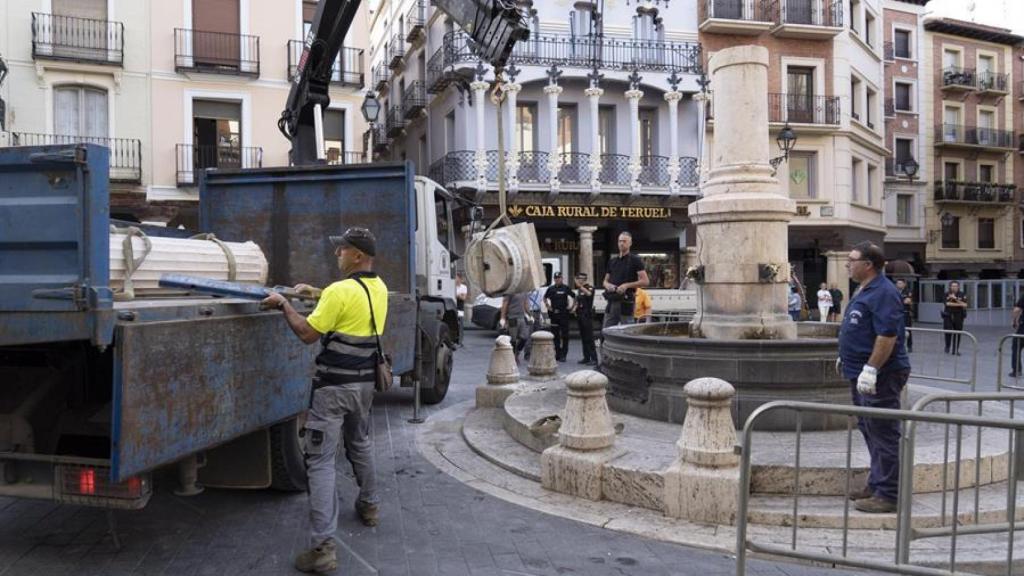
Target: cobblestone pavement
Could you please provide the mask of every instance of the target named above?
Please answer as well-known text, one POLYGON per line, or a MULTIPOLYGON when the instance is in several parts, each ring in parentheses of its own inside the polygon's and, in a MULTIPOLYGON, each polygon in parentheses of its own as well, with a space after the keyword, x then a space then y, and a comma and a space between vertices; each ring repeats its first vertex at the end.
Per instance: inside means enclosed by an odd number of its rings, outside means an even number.
MULTIPOLYGON (((528 510, 473 490, 435 469, 415 451, 415 425, 407 423, 412 411, 411 395, 405 389, 382 395, 376 399, 372 420, 382 500, 381 525, 373 530, 362 527, 351 512, 342 516, 339 529, 339 574, 368 575, 452 576, 631 575, 734 575, 734 561, 726 555, 640 538, 528 510)), ((306 495, 259 491, 210 490, 189 499, 172 495, 173 479, 158 477, 155 496, 143 511, 114 513, 121 549, 116 551, 109 534, 107 514, 93 509, 22 500, 0 499, 0 576, 29 575, 173 575, 292 574, 291 558, 307 544, 306 495)), ((455 374, 449 398, 442 406, 471 398, 475 386, 484 376, 494 335, 470 330, 466 346, 457 352, 455 374)), ((852 574, 795 564, 752 561, 747 574, 762 576, 852 574)), ((344 480, 339 492, 347 512, 355 495, 354 482, 344 480)), ((571 343, 570 364, 579 358, 578 341, 571 343)), ((351 479, 347 463, 342 460, 339 469, 351 479)))

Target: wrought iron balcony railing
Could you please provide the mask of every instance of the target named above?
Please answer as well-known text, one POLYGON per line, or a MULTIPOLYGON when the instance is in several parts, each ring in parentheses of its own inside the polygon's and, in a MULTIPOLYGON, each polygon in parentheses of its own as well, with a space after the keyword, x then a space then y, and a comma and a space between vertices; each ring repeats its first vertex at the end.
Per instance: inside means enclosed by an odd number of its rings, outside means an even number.
POLYGON ((668 171, 668 158, 663 156, 640 156, 641 169, 638 180, 643 185, 661 187, 667 187, 669 182, 668 171))
POLYGON ((891 177, 906 177, 905 163, 910 159, 890 158, 886 158, 885 163, 885 175, 891 177))
POLYGON ((976 86, 976 73, 974 68, 951 67, 943 68, 942 75, 942 88, 974 89, 976 86))
POLYGON ((446 70, 444 63, 444 48, 440 47, 434 53, 427 62, 427 91, 432 94, 442 93, 451 82, 452 77, 446 70))
POLYGON ((811 95, 770 93, 768 96, 769 122, 786 122, 804 124, 829 125, 838 125, 840 121, 840 98, 835 96, 817 96, 811 95))
POLYGON ((716 19, 755 22, 771 22, 772 20, 767 0, 704 0, 700 17, 702 23, 709 19, 716 19))
POLYGON ((406 15, 405 21, 405 25, 407 29, 406 42, 413 43, 426 36, 425 35, 424 27, 426 20, 426 6, 424 0, 416 0, 406 15))
MULTIPOLYGON (((517 43, 512 54, 512 60, 518 64, 549 66, 555 64, 563 67, 590 68, 596 64, 602 68, 630 71, 634 69, 658 71, 677 71, 681 73, 697 74, 701 72, 701 49, 699 43, 643 41, 604 37, 557 35, 536 35, 525 41, 517 43)), ((461 31, 446 33, 443 44, 443 68, 457 64, 474 64, 479 60, 470 47, 468 35, 461 31)))
POLYGON ((697 162, 697 158, 693 157, 679 157, 680 173, 677 182, 681 187, 690 188, 699 186, 700 180, 700 176, 697 162))
POLYGON ((1008 93, 1010 89, 1009 75, 992 72, 979 72, 977 75, 977 88, 981 91, 985 92, 1004 93, 1008 93))
POLYGON ((191 71, 198 72, 256 77, 260 76, 260 38, 256 36, 175 28, 175 69, 179 72, 191 71))
POLYGON ((520 183, 534 183, 545 184, 550 181, 550 172, 548 164, 549 156, 549 152, 539 151, 525 151, 519 153, 519 166, 518 176, 520 183))
POLYGON ((883 44, 883 48, 884 60, 888 62, 894 61, 895 57, 895 53, 894 42, 890 41, 885 41, 883 44))
POLYGON ((562 164, 559 173, 559 181, 565 184, 589 184, 591 176, 589 162, 590 155, 585 153, 568 152, 561 154, 561 160, 562 164))
POLYGON ((368 131, 372 134, 373 146, 373 150, 376 152, 386 152, 391 145, 392 140, 388 135, 386 122, 378 122, 368 131))
POLYGON ((404 118, 400 106, 394 105, 389 109, 386 119, 386 133, 388 137, 393 138, 402 135, 406 126, 406 122, 404 118))
POLYGON ((412 119, 418 117, 427 104, 427 96, 424 81, 415 81, 407 85, 402 95, 402 102, 403 118, 408 119, 412 119))
POLYGON ((404 44, 405 44, 404 39, 401 33, 396 33, 392 38, 388 46, 388 67, 393 70, 402 66, 404 62, 405 49, 404 44))
POLYGON ((382 62, 373 68, 373 82, 372 80, 373 89, 379 92, 384 92, 387 88, 391 78, 389 69, 382 62))
MULTIPOLYGON (((344 86, 361 87, 365 86, 364 61, 364 50, 350 47, 342 47, 332 69, 331 78, 331 83, 344 86)), ((289 80, 293 79, 302 55, 304 44, 301 40, 289 40, 288 45, 288 76, 289 80)))
POLYGON ((837 28, 843 27, 843 0, 773 0, 771 11, 776 17, 776 24, 791 24, 837 28))
POLYGON ((1011 131, 953 124, 941 124, 936 127, 937 140, 935 145, 959 145, 964 146, 1009 149, 1014 148, 1014 133, 1011 131))
POLYGON ((935 202, 963 202, 1001 204, 1011 204, 1016 202, 1016 186, 1011 184, 1001 184, 981 182, 949 181, 935 181, 934 196, 935 202))
POLYGON ((367 162, 365 153, 354 151, 339 151, 336 149, 329 149, 326 153, 326 160, 329 165, 342 165, 361 164, 367 162))
POLYGON ((886 98, 884 101, 884 113, 885 117, 894 117, 896 113, 894 99, 892 98, 886 98))
POLYGON ((601 169, 599 175, 599 181, 605 184, 620 186, 628 186, 632 179, 629 169, 630 159, 630 155, 616 154, 601 154, 601 169))
POLYGON ((228 169, 257 168, 262 167, 262 157, 263 151, 261 147, 251 147, 208 145, 176 144, 176 153, 177 181, 178 186, 190 186, 198 184, 198 173, 206 169, 228 169))
POLYGON ((124 57, 124 24, 117 22, 43 13, 32 13, 32 54, 34 59, 64 60, 122 66, 124 57))
POLYGON ((118 182, 141 183, 141 166, 142 160, 141 141, 136 139, 62 135, 16 132, 12 135, 12 145, 17 146, 33 146, 74 144, 89 143, 107 147, 110 151, 109 176, 110 181, 118 182))

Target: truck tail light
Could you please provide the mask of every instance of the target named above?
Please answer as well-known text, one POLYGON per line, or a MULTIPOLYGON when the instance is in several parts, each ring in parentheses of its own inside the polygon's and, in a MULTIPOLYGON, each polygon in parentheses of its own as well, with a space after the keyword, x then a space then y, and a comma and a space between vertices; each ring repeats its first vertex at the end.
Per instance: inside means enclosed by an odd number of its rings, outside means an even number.
POLYGON ((72 465, 61 465, 59 475, 64 500, 86 504, 101 504, 100 500, 114 499, 126 501, 147 500, 151 492, 151 484, 148 475, 134 476, 116 484, 110 482, 110 468, 102 466, 72 465), (96 499, 98 502, 87 502, 88 499, 96 499))

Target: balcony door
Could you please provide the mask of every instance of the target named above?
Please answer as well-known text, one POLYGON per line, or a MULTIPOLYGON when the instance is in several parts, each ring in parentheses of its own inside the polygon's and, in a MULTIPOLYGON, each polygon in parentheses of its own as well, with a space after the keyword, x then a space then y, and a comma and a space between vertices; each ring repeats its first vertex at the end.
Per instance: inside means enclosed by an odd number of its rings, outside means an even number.
POLYGON ((712 17, 726 19, 743 19, 743 8, 744 0, 713 0, 713 12, 712 17))
POLYGON ((55 56, 92 58, 97 56, 96 52, 105 60, 104 54, 108 47, 107 21, 107 0, 51 0, 52 16, 50 31, 53 50, 55 56))
POLYGON ((205 100, 193 100, 193 150, 194 166, 197 170, 207 168, 242 168, 241 129, 241 103, 232 102, 205 100))
POLYGON ((789 67, 787 71, 787 76, 786 117, 790 122, 799 123, 813 123, 814 119, 814 69, 807 67, 789 67))
POLYGON ((813 17, 815 0, 784 0, 786 7, 786 15, 785 22, 791 24, 803 24, 807 25, 816 24, 813 17))
POLYGON ((955 107, 947 107, 944 109, 943 124, 943 139, 947 142, 957 142, 959 137, 960 121, 960 109, 955 107))
POLYGON ((103 90, 89 87, 75 86, 54 88, 54 133, 58 135, 74 137, 71 141, 78 141, 83 138, 107 138, 109 129, 107 93, 103 90))
POLYGON ((996 125, 994 112, 986 110, 978 111, 978 144, 993 146, 998 144, 995 132, 996 125))
POLYGON ((240 30, 240 15, 239 0, 193 0, 192 5, 193 22, 192 26, 194 62, 198 67, 239 68, 241 59, 240 30))

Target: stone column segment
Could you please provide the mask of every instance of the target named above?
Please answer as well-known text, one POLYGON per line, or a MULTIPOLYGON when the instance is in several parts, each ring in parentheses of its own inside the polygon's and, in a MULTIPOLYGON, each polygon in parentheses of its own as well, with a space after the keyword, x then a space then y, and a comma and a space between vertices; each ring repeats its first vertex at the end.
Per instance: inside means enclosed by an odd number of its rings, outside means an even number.
POLYGON ((600 193, 601 189, 600 175, 602 163, 599 124, 600 120, 599 107, 599 100, 605 90, 599 87, 591 87, 583 91, 589 100, 590 106, 591 128, 591 152, 589 160, 590 180, 590 197, 591 201, 595 200, 600 193))
POLYGON ((704 270, 704 284, 700 286, 702 307, 691 324, 691 335, 713 339, 796 339, 796 326, 787 314, 788 266, 788 224, 796 210, 794 202, 781 194, 778 181, 773 177, 769 159, 767 92, 768 50, 757 46, 740 46, 718 51, 710 61, 715 92, 715 145, 709 179, 702 187, 703 197, 689 207, 689 216, 696 225, 698 250, 704 270), (776 271, 768 281, 763 281, 760 274, 761 263, 776 271))
POLYGON ((557 194, 560 189, 559 173, 562 163, 562 159, 558 151, 558 97, 563 90, 561 86, 552 84, 544 87, 543 91, 548 96, 549 110, 549 155, 548 159, 549 179, 552 194, 557 194))
POLYGON ((596 226, 580 226, 576 228, 579 235, 579 260, 577 270, 586 274, 590 284, 597 285, 593 269, 593 235, 597 228, 596 226))
POLYGON ((678 104, 682 97, 682 93, 674 90, 669 92, 665 93, 664 98, 668 104, 669 116, 670 154, 668 162, 669 188, 671 196, 678 195, 680 187, 678 181, 681 169, 680 165, 678 139, 678 104))
POLYGON ((509 335, 501 335, 496 338, 494 347, 491 355, 489 367, 486 377, 486 385, 480 386, 476 389, 476 408, 498 408, 503 406, 505 401, 516 389, 519 382, 519 372, 509 335))
POLYGON ((629 166, 629 170, 631 177, 630 187, 633 195, 639 195, 640 191, 640 186, 639 177, 642 170, 640 157, 641 151, 639 113, 639 102, 644 96, 643 91, 636 89, 631 89, 625 92, 625 96, 628 101, 630 109, 631 135, 631 152, 629 166))
POLYGON ((477 173, 477 188, 480 193, 487 190, 487 162, 484 115, 485 109, 485 94, 490 85, 487 81, 478 80, 471 83, 470 87, 473 92, 476 118, 475 137, 475 154, 474 163, 477 173))
POLYGON ((517 193, 519 187, 518 172, 520 164, 518 145, 518 135, 516 130, 517 110, 517 97, 522 88, 521 84, 514 82, 503 85, 502 89, 507 97, 505 105, 508 110, 508 120, 505 131, 510 137, 507 148, 506 169, 507 189, 513 194, 517 193))
POLYGON ((554 335, 550 332, 541 330, 533 333, 531 337, 532 345, 530 352, 530 359, 528 367, 528 371, 531 377, 541 379, 549 379, 557 376, 557 361, 555 356, 554 341, 554 335))

